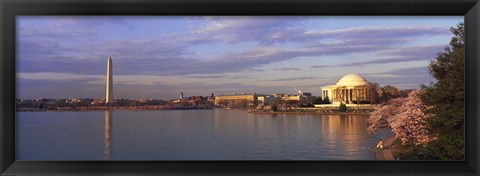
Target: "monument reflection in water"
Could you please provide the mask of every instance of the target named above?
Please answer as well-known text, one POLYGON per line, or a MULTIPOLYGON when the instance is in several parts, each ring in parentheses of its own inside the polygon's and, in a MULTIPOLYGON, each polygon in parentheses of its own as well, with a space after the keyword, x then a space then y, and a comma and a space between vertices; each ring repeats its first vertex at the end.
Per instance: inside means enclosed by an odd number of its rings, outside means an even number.
POLYGON ((104 156, 104 160, 109 160, 112 153, 112 127, 112 112, 110 111, 105 111, 105 139, 104 156))

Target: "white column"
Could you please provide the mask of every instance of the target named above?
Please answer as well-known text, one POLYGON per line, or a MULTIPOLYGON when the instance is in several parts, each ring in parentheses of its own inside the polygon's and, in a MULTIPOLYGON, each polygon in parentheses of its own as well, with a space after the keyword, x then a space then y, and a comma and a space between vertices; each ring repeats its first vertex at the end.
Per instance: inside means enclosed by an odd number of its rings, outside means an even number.
POLYGON ((349 89, 349 98, 350 96, 349 100, 350 104, 352 101, 352 95, 353 97, 352 89, 349 89))
POLYGON ((354 89, 353 93, 354 91, 355 93, 355 102, 356 100, 358 104, 358 89, 354 89))
POLYGON ((364 101, 364 90, 362 87, 360 90, 361 94, 360 92, 361 98, 361 100, 364 101))

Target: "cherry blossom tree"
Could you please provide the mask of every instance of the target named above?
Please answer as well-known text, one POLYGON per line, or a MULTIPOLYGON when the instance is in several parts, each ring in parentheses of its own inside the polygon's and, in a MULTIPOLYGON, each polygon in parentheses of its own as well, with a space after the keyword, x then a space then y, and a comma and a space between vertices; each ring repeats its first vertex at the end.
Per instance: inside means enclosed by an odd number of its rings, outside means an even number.
POLYGON ((387 103, 387 104, 381 107, 375 107, 375 111, 373 112, 372 113, 370 117, 367 121, 368 121, 370 125, 367 129, 368 132, 378 134, 379 129, 385 128, 389 128, 391 127, 388 120, 389 119, 393 116, 399 113, 399 111, 398 107, 400 107, 404 102, 406 98, 396 98, 394 99, 390 99, 387 103))
POLYGON ((382 128, 391 128, 395 136, 401 140, 403 145, 409 142, 415 145, 424 145, 435 138, 434 136, 429 134, 425 121, 429 116, 424 113, 425 110, 429 108, 422 101, 419 96, 421 92, 420 90, 414 90, 405 98, 396 98, 389 101, 387 105, 381 107, 377 107, 375 113, 374 111, 368 120, 370 125, 367 129, 369 133, 378 133, 378 130, 382 128))

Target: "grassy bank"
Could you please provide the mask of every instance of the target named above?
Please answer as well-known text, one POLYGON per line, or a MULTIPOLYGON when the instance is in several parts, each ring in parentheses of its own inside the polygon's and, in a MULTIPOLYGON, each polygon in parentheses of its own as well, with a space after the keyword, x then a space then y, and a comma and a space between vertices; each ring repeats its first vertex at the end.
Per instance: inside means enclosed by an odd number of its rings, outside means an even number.
POLYGON ((404 145, 403 146, 400 139, 396 139, 392 144, 391 149, 392 153, 396 159, 398 157, 401 152, 404 161, 405 160, 431 160, 433 159, 426 156, 419 156, 418 153, 422 151, 422 147, 420 146, 415 146, 415 148, 412 148, 412 144, 408 143, 404 145))

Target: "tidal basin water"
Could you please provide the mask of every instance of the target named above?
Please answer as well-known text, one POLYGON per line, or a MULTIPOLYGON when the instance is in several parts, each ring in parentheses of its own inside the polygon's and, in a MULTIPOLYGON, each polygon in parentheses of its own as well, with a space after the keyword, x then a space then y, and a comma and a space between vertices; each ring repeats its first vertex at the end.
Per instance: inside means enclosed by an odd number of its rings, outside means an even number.
POLYGON ((368 126, 366 115, 318 115, 252 114, 240 109, 229 110, 221 109, 212 110, 180 110, 158 111, 99 111, 77 112, 17 112, 16 123, 16 160, 375 160, 375 154, 372 149, 381 137, 385 141, 391 134, 388 130, 383 130, 377 135, 369 135, 366 130, 368 126))

